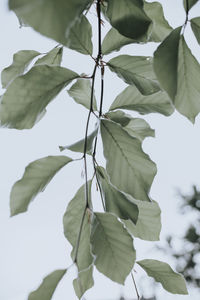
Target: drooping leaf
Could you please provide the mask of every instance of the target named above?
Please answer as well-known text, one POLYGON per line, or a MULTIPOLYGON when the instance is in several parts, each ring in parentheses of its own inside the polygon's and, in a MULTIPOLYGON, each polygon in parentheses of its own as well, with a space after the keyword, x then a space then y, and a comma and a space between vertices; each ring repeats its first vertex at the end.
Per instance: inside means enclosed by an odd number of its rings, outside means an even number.
POLYGON ((21 129, 29 129, 33 127, 41 118, 44 115, 46 106, 53 100, 62 89, 74 79, 80 77, 76 73, 68 69, 57 66, 39 65, 32 68, 29 72, 22 76, 16 78, 9 86, 2 98, 0 106, 0 120, 1 126, 12 128, 21 129))
POLYGON ((161 283, 164 289, 165 289, 169 292, 175 294, 181 294, 185 295, 188 294, 186 286, 185 281, 182 275, 174 272, 170 266, 166 263, 156 260, 148 259, 144 259, 146 260, 137 261, 137 265, 138 263, 146 272, 149 276, 154 278, 156 281, 161 283))
POLYGON ((186 12, 187 12, 187 8, 188 8, 188 12, 199 0, 183 0, 184 7, 186 12), (188 7, 187 5, 188 2, 188 7))
POLYGON ((133 246, 133 242, 132 238, 126 230, 123 225, 120 221, 118 221, 117 217, 109 213, 95 213, 93 218, 91 235, 91 239, 92 251, 95 256, 95 260, 94 263, 99 271, 112 280, 117 282, 123 285, 127 276, 130 272, 134 264, 136 255, 133 246))
MULTIPOLYGON (((70 202, 65 213, 63 218, 64 232, 66 238, 71 244, 73 248, 72 253, 73 260, 76 252, 77 242, 80 229, 81 222, 85 208, 86 203, 85 194, 85 185, 83 185, 78 191, 74 197, 70 202)), ((78 270, 81 271, 86 269, 93 263, 93 258, 90 251, 90 226, 91 228, 90 219, 90 211, 87 209, 84 220, 78 251, 78 255, 77 260, 78 270)), ((91 199, 91 182, 92 181, 88 182, 89 190, 89 196, 91 199)))
POLYGON ((50 51, 45 55, 41 58, 40 58, 36 61, 35 65, 45 65, 56 66, 60 66, 62 61, 63 51, 63 47, 56 47, 50 51))
MULTIPOLYGON (((136 225, 132 222, 129 220, 125 220, 124 223, 131 234, 135 237, 137 237, 143 240, 154 241, 158 241, 160 236, 161 226, 161 211, 158 204, 154 201, 151 202, 136 200, 131 197, 131 199, 138 207, 139 211, 139 214, 138 219, 136 225)), ((128 194, 127 197, 130 197, 128 194)))
POLYGON ((148 31, 150 24, 151 26, 151 21, 145 13, 143 9, 143 1, 139 0, 118 0, 117 2, 114 0, 107 0, 108 4, 106 12, 106 14, 110 21, 111 25, 115 28, 123 35, 129 38, 136 39, 143 36, 148 31))
MULTIPOLYGON (((85 139, 83 139, 71 145, 67 146, 59 146, 61 152, 62 151, 67 150, 67 149, 75 152, 79 152, 84 153, 85 139)), ((90 154, 92 153, 93 145, 94 140, 97 135, 98 131, 98 129, 97 127, 89 136, 88 134, 87 142, 86 153, 90 154)))
POLYGON ((157 78, 159 81, 164 90, 168 93, 171 99, 174 99, 175 96, 177 91, 177 83, 178 61, 178 54, 180 35, 181 31, 181 27, 179 27, 174 30, 171 33, 162 43, 157 49, 154 54, 154 68, 157 78))
POLYGON ((92 288, 94 284, 93 275, 93 266, 90 266, 89 268, 78 273, 78 278, 74 279, 73 284, 75 292, 78 298, 81 299, 84 294, 88 289, 92 288))
POLYGON ((105 169, 101 167, 97 167, 97 173, 100 184, 103 192, 105 203, 106 211, 109 212, 113 213, 117 216, 123 219, 127 220, 129 219, 135 224, 137 223, 138 215, 139 212, 136 204, 126 197, 126 195, 120 191, 115 187, 112 185, 107 174, 106 173, 105 169))
POLYGON ((145 96, 141 94, 135 86, 128 86, 123 92, 119 94, 111 105, 110 110, 121 109, 131 110, 139 112, 141 114, 155 113, 160 113, 166 116, 168 116, 172 114, 174 110, 174 108, 169 97, 168 96, 165 91, 160 91, 151 95, 149 95, 145 96))
POLYGON ((78 18, 80 17, 82 13, 87 7, 91 2, 91 0, 57 0, 55 3, 55 0, 9 0, 9 8, 14 11, 17 15, 26 24, 32 27, 41 34, 53 39, 62 44, 65 45, 68 38, 70 29, 78 18))
POLYGON ((28 300, 51 300, 54 293, 57 287, 57 286, 65 274, 67 270, 65 269, 63 270, 57 270, 53 272, 46 277, 44 279, 42 283, 39 287, 39 288, 34 291, 29 295, 28 300))
POLYGON ((106 114, 106 117, 110 119, 115 122, 119 123, 123 128, 126 132, 127 132, 133 137, 137 138, 142 141, 144 140, 144 138, 151 136, 151 137, 155 137, 155 132, 149 125, 145 120, 138 118, 133 118, 129 115, 124 113, 125 112, 118 111, 114 111, 116 112, 110 112, 106 114), (128 121, 128 122, 125 121, 127 117, 128 121))
POLYGON ((128 84, 133 85, 135 85, 140 92, 144 95, 147 95, 152 94, 160 90, 160 88, 155 76, 153 69, 152 62, 152 58, 148 57, 139 56, 121 55, 110 60, 107 64, 109 66, 110 70, 114 72, 128 84))
POLYGON ((10 204, 11 216, 13 216, 26 211, 31 201, 36 197, 38 193, 42 192, 57 172, 67 164, 73 160, 66 156, 49 156, 44 158, 37 160, 29 164, 26 168, 23 176, 21 180, 17 181, 12 188, 10 199, 10 204))
POLYGON ((112 182, 118 189, 127 193, 139 200, 145 200, 149 201, 149 196, 148 196, 152 182, 156 173, 156 166, 150 159, 148 155, 144 153, 142 149, 140 140, 136 138, 130 136, 120 125, 111 121, 105 120, 101 120, 101 132, 103 143, 104 151, 104 155, 107 161, 106 168, 112 182))
POLYGON ((196 18, 191 19, 191 27, 194 34, 199 44, 200 44, 200 17, 196 17, 196 18))
POLYGON ((174 101, 174 105, 179 112, 187 117, 190 121, 194 123, 195 118, 200 111, 200 66, 198 62, 192 54, 185 41, 183 35, 180 40, 179 47, 179 52, 178 75, 178 79, 177 94, 174 101))
POLYGON ((23 74, 26 69, 31 62, 36 56, 40 55, 40 53, 36 51, 32 50, 22 50, 14 54, 13 58, 13 62, 10 66, 6 68, 2 71, 1 76, 2 87, 5 88, 18 76, 23 74))
MULTIPOLYGON (((72 87, 68 91, 68 93, 77 103, 82 105, 88 109, 90 109, 91 95, 91 85, 90 80, 86 79, 78 79, 72 87)), ((94 94, 93 103, 93 108, 96 112, 97 108, 97 105, 95 96, 94 94)))

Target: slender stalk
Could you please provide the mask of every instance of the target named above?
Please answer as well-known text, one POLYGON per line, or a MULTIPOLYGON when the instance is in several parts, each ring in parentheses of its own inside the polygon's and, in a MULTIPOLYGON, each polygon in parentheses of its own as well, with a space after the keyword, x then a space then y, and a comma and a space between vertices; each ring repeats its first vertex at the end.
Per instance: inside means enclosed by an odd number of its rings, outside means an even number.
POLYGON ((140 300, 141 299, 139 294, 135 280, 132 272, 131 273, 132 278, 134 285, 135 289, 138 300, 140 300))

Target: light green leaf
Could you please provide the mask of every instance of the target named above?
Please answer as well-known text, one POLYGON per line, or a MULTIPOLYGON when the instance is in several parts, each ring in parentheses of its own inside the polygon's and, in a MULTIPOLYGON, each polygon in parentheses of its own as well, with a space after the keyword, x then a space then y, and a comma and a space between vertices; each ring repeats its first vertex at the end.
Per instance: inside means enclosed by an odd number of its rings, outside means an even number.
POLYGON ((128 84, 133 85, 135 85, 140 92, 144 95, 147 95, 152 94, 160 90, 160 88, 155 76, 153 69, 152 62, 152 57, 134 56, 124 55, 120 55, 110 60, 107 64, 109 66, 110 70, 114 72, 128 84))
MULTIPOLYGON (((67 149, 75 152, 79 152, 84 153, 85 139, 83 139, 71 145, 67 146, 59 146, 60 151, 62 151, 67 150, 67 149)), ((90 154, 92 153, 93 145, 94 140, 97 135, 98 131, 98 129, 97 127, 89 136, 88 134, 87 142, 86 153, 90 154)))
POLYGON ((174 108, 169 97, 168 96, 165 91, 160 91, 151 95, 149 95, 145 96, 140 93, 135 86, 128 86, 123 92, 118 95, 112 104, 109 110, 120 109, 118 108, 123 109, 136 111, 140 113, 140 114, 159 113, 164 114, 162 115, 168 116, 172 114, 174 110, 174 108))
POLYGON ((189 10, 199 1, 197 0, 183 0, 183 4, 186 12, 187 10, 187 4, 186 4, 188 1, 188 10, 189 10))
POLYGON ((121 222, 113 215, 109 213, 95 213, 93 219, 91 235, 91 239, 92 251, 95 256, 95 264, 99 272, 103 273, 106 276, 112 280, 117 282, 123 285, 127 276, 130 272, 133 267, 135 260, 136 255, 133 246, 133 242, 132 238, 126 230, 121 222))
POLYGON ((148 31, 150 24, 151 26, 151 21, 145 13, 143 9, 143 1, 139 0, 117 0, 117 6, 115 0, 107 0, 108 4, 106 14, 110 21, 111 25, 119 31, 119 33, 129 38, 136 39, 143 36, 148 31))
MULTIPOLYGON (((72 254, 73 260, 76 251, 77 241, 80 229, 81 222, 85 208, 86 203, 85 196, 85 185, 83 185, 78 191, 74 197, 70 202, 65 213, 63 218, 64 232, 65 236, 73 247, 72 254)), ((92 264, 93 260, 90 250, 90 226, 91 228, 90 222, 91 212, 87 209, 84 221, 81 236, 80 242, 78 250, 78 256, 77 260, 78 270, 81 271, 86 269, 92 264)), ((89 188, 89 196, 91 200, 91 181, 88 182, 89 188)))
POLYGON ((148 259, 144 259, 146 260, 137 261, 137 265, 138 263, 146 272, 149 276, 154 278, 156 281, 161 283, 164 289, 165 289, 169 292, 175 294, 181 294, 185 295, 188 294, 186 286, 185 281, 182 275, 174 272, 170 266, 166 263, 156 260, 148 259))
POLYGON ((45 55, 41 58, 40 58, 36 61, 35 65, 44 65, 59 66, 61 65, 63 53, 63 47, 56 47, 50 51, 45 55))
POLYGON ((177 94, 174 101, 174 105, 179 112, 187 117, 190 121, 194 123, 195 118, 200 111, 200 66, 197 60, 192 54, 185 41, 182 35, 179 45, 179 52, 178 75, 178 79, 177 94))
POLYGON ((51 300, 54 293, 57 287, 57 286, 65 274, 67 270, 65 269, 63 270, 56 270, 46 277, 44 279, 42 283, 37 290, 36 290, 29 294, 28 300, 51 300))
POLYGON ((162 43, 157 49, 154 54, 154 68, 157 78, 159 81, 164 90, 168 93, 171 99, 174 99, 175 96, 177 91, 177 83, 178 61, 178 54, 180 35, 181 31, 181 27, 179 27, 174 30, 171 33, 162 43))
POLYGON ((199 44, 200 44, 200 17, 196 17, 196 18, 191 19, 191 27, 194 34, 199 44))
MULTIPOLYGON (((135 237, 137 237, 143 240, 154 241, 158 241, 160 236, 161 226, 161 211, 158 204, 154 201, 151 202, 136 200, 131 197, 131 199, 138 207, 139 211, 139 214, 138 219, 136 225, 131 222, 130 220, 126 221, 123 221, 126 227, 131 234, 135 237)), ((130 197, 128 194, 127 197, 130 197)))
MULTIPOLYGON (((90 109, 91 95, 91 85, 90 80, 86 79, 78 79, 74 85, 68 91, 68 93, 77 103, 82 105, 88 109, 90 109)), ((93 108, 96 112, 97 108, 97 105, 95 96, 94 94, 93 103, 93 108)))
POLYGON ((78 298, 81 299, 81 298, 88 289, 92 288, 94 284, 93 275, 93 266, 90 266, 89 268, 78 273, 78 278, 73 280, 73 284, 75 292, 78 298))
POLYGON ((139 213, 137 205, 129 199, 127 198, 125 194, 118 190, 117 189, 117 188, 112 185, 107 174, 106 173, 105 169, 101 167, 97 167, 97 175, 103 192, 105 203, 106 211, 109 212, 113 213, 117 216, 121 218, 126 220, 130 219, 132 222, 136 224, 138 217, 138 213, 139 213))
POLYGON ((33 127, 41 118, 44 115, 46 106, 56 97, 61 90, 75 78, 80 77, 76 73, 68 69, 57 66, 39 65, 32 68, 29 72, 22 76, 16 78, 9 86, 2 98, 0 106, 0 120, 1 126, 12 128, 21 129, 29 129, 33 127))
POLYGON ((53 39, 62 44, 65 45, 66 42, 69 36, 70 29, 74 24, 76 20, 80 17, 82 13, 88 6, 91 2, 91 0, 57 0, 55 3, 55 0, 9 0, 9 8, 16 12, 17 16, 21 18, 24 23, 32 27, 41 34, 53 39))
POLYGON ((129 194, 135 198, 139 200, 150 200, 148 196, 152 182, 156 173, 156 166, 150 159, 148 155, 144 153, 142 149, 140 140, 136 138, 131 137, 121 126, 116 123, 106 120, 101 120, 101 132, 103 143, 104 151, 104 155, 107 161, 106 168, 109 175, 112 183, 120 190, 129 194))
POLYGON ((18 76, 23 74, 28 66, 31 62, 36 56, 40 55, 40 53, 36 51, 32 50, 22 50, 14 54, 13 59, 13 63, 8 67, 3 70, 1 74, 2 87, 5 88, 18 76))
POLYGON ((67 164, 73 160, 66 156, 49 156, 44 158, 37 160, 29 164, 26 168, 23 176, 21 180, 17 181, 12 188, 10 198, 10 204, 11 216, 13 216, 26 211, 31 201, 36 197, 38 193, 42 192, 57 172, 67 164))

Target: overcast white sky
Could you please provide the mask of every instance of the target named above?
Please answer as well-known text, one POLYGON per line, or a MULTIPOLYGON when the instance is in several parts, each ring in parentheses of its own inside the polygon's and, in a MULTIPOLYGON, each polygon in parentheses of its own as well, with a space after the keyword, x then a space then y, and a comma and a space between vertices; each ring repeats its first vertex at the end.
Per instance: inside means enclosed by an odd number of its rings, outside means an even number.
MULTIPOLYGON (((36 288, 44 276, 55 269, 65 267, 71 264, 70 255, 70 247, 64 238, 62 224, 62 217, 69 202, 78 188, 84 182, 80 175, 83 168, 82 162, 77 162, 70 164, 56 176, 46 190, 31 205, 28 212, 13 218, 9 218, 9 194, 13 183, 21 177, 27 164, 36 159, 50 155, 59 155, 58 145, 70 144, 83 137, 87 112, 84 108, 74 103, 64 90, 48 107, 47 115, 31 130, 25 130, 21 131, 5 129, 0 129, 0 139, 1 143, 0 152, 0 235, 1 239, 0 256, 0 280, 1 284, 0 295, 0 300, 26 300, 29 292, 36 288)), ((151 196, 161 205, 163 229, 161 239, 168 233, 181 234, 185 225, 185 217, 177 215, 177 203, 176 188, 180 188, 184 192, 190 192, 192 183, 199 185, 200 171, 200 140, 200 118, 196 118, 196 124, 192 125, 188 120, 177 113, 172 116, 168 117, 153 114, 145 118, 156 131, 156 139, 148 138, 144 144, 144 149, 156 163, 158 168, 158 173, 152 187, 151 196)), ((3 0, 0 4, 0 23, 1 33, 0 56, 0 71, 12 62, 12 55, 21 49, 31 49, 46 53, 55 46, 54 42, 41 36, 28 28, 19 29, 19 25, 17 19, 13 13, 8 12, 6 7, 7 1, 3 0)), ((114 283, 95 271, 95 287, 85 295, 88 300, 95 299, 116 299, 120 292, 131 298, 135 297, 133 285, 129 277, 124 288, 114 283)), ((85 56, 66 49, 64 56, 63 65, 79 73, 83 72, 90 74, 93 67, 93 61, 85 56)), ((184 12, 182 6, 182 0, 161 1, 165 9, 166 16, 173 27, 177 27, 184 23, 184 12)), ((122 91, 125 85, 122 81, 107 70, 104 113, 118 93, 122 91)), ((75 299, 72 284, 74 270, 73 267, 63 280, 53 298, 54 300, 75 299)), ((144 46, 126 46, 119 52, 105 59, 121 54, 142 55, 152 55, 156 45, 151 44, 144 46)), ((154 243, 135 241, 138 246, 137 258, 159 258, 159 255, 152 250, 154 243)), ((159 299, 174 300, 199 300, 199 295, 195 292, 189 296, 175 296, 161 290, 159 299)), ((187 31, 187 39, 196 57, 200 59, 199 47, 188 29, 187 31)), ((192 17, 200 14, 200 3, 191 12, 192 17)), ((90 20, 94 23, 95 17, 90 13, 90 20)), ((166 261, 169 259, 160 254, 160 258, 166 261)))

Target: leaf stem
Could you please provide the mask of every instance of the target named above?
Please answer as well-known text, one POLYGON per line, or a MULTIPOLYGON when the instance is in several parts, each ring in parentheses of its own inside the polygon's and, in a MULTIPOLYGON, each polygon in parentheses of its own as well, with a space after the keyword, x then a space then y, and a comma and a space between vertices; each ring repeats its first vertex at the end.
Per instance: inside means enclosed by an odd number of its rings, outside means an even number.
POLYGON ((132 272, 131 273, 132 278, 134 285, 135 289, 138 300, 140 300, 141 299, 139 294, 135 280, 132 272))

